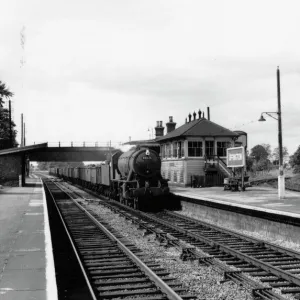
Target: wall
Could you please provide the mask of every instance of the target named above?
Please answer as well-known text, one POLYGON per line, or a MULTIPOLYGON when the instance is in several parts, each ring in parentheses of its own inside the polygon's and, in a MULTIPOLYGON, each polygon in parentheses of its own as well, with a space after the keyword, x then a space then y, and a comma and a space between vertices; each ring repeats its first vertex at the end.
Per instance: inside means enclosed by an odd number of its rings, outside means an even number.
POLYGON ((175 183, 180 186, 184 186, 186 182, 185 177, 185 175, 186 163, 184 159, 166 159, 168 160, 164 160, 163 159, 161 168, 162 176, 166 179, 170 179, 170 184, 175 183))
MULTIPOLYGON (((228 142, 233 143, 232 138, 230 137, 216 137, 218 138, 210 137, 188 137, 184 142, 184 151, 185 157, 179 158, 162 158, 162 164, 161 171, 163 177, 170 180, 169 183, 170 185, 183 186, 191 186, 191 176, 197 176, 197 180, 200 185, 203 185, 205 181, 204 179, 205 175, 204 169, 205 165, 205 141, 214 141, 214 149, 215 155, 217 152, 217 142, 228 142), (188 141, 202 141, 203 148, 203 156, 199 157, 188 157, 188 141)), ((162 148, 167 143, 162 143, 161 146, 162 148)), ((179 141, 182 142, 182 139, 179 139, 175 142, 179 141)), ((216 163, 216 161, 212 160, 211 163, 216 163)), ((172 149, 171 153, 173 154, 173 145, 171 149, 172 149)), ((173 141, 172 146, 175 141, 173 141)))
POLYGON ((21 155, 9 155, 5 156, 0 156, 0 182, 9 181, 19 180, 19 175, 21 175, 21 155))
POLYGON ((167 159, 162 161, 162 165, 161 169, 162 175, 165 179, 169 179, 171 185, 184 186, 190 186, 191 182, 191 175, 205 176, 204 170, 204 166, 205 162, 203 158, 184 158, 182 159, 167 159))
POLYGON ((205 162, 203 158, 188 158, 187 160, 186 177, 186 181, 187 185, 190 185, 191 183, 191 177, 192 175, 203 176, 204 178, 205 174, 204 170, 205 162))
POLYGON ((224 210, 194 203, 183 201, 181 201, 182 207, 182 211, 187 215, 196 219, 202 220, 209 223, 225 228, 233 230, 237 230, 257 234, 276 240, 283 239, 289 242, 298 243, 300 242, 299 227, 293 225, 277 222, 239 213, 224 210))

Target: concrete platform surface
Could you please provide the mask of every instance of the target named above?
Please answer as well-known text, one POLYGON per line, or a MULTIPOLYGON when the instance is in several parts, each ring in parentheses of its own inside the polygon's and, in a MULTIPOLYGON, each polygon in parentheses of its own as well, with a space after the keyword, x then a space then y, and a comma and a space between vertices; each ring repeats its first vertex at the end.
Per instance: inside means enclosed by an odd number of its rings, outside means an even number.
POLYGON ((300 192, 286 191, 285 199, 278 199, 278 190, 270 187, 255 186, 247 188, 245 192, 240 191, 236 192, 228 191, 229 190, 224 191, 223 187, 194 188, 171 187, 171 192, 176 195, 194 199, 199 199, 222 203, 229 205, 260 210, 267 212, 275 213, 283 215, 287 215, 300 218, 300 192))
POLYGON ((41 181, 38 179, 28 179, 28 187, 21 187, 5 188, 0 190, 0 292, 0 299, 9 300, 57 299, 57 293, 49 225, 46 203, 41 181))

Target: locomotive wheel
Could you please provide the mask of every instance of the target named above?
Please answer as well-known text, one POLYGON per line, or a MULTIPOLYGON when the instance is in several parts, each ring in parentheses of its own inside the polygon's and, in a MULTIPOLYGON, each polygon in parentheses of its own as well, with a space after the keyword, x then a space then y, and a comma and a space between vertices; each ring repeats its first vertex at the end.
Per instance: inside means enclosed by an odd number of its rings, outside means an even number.
POLYGON ((121 204, 125 204, 125 200, 123 196, 123 192, 122 188, 119 188, 119 201, 121 204))
POLYGON ((139 209, 139 200, 137 196, 136 198, 134 198, 133 204, 133 208, 137 210, 139 209))

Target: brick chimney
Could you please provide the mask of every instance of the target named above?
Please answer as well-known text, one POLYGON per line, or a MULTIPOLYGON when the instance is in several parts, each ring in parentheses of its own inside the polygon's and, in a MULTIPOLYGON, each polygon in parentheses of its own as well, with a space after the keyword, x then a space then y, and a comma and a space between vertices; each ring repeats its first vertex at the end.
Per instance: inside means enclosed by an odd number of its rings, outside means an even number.
POLYGON ((160 137, 164 135, 164 128, 162 124, 162 121, 157 121, 157 126, 155 128, 155 137, 157 137, 155 138, 160 137))
POLYGON ((207 119, 210 120, 210 109, 211 108, 207 107, 207 119))
POLYGON ((201 110, 199 108, 198 115, 198 119, 201 119, 201 110))
POLYGON ((175 130, 176 124, 177 123, 173 122, 173 117, 171 116, 169 117, 169 121, 170 122, 166 123, 167 129, 167 133, 171 132, 171 131, 175 130))
POLYGON ((188 122, 191 122, 191 118, 192 116, 189 112, 188 118, 188 122))

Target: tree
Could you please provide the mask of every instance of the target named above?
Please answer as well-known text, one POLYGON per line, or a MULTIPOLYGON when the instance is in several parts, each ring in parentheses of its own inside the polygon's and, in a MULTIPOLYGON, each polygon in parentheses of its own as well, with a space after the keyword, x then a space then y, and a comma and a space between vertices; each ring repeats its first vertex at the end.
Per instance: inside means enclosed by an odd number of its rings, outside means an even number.
POLYGON ((13 96, 13 93, 9 91, 8 87, 5 86, 7 85, 0 80, 0 107, 3 107, 4 101, 3 102, 3 97, 8 98, 13 96))
POLYGON ((295 173, 300 173, 300 145, 293 155, 290 156, 290 163, 294 170, 292 171, 295 173))
POLYGON ((271 155, 271 148, 269 144, 260 144, 262 145, 257 145, 252 148, 251 151, 250 156, 250 160, 247 162, 247 166, 253 171, 265 171, 269 172, 272 166, 270 161, 269 158, 271 155))
POLYGON ((271 148, 270 144, 263 144, 265 143, 261 144, 265 149, 268 154, 268 157, 266 157, 270 159, 272 151, 271 152, 271 148))
MULTIPOLYGON (((279 161, 279 147, 275 147, 277 148, 274 148, 272 155, 273 159, 277 161, 279 161)), ((289 155, 287 147, 284 147, 284 145, 282 149, 283 151, 283 157, 284 157, 289 155)))
MULTIPOLYGON (((5 108, 3 108, 4 102, 3 97, 8 98, 13 96, 13 94, 6 86, 6 84, 1 81, 0 82, 0 140, 5 141, 9 141, 10 139, 10 125, 9 110, 5 108)), ((12 134, 13 142, 12 140, 13 147, 16 147, 18 144, 16 140, 16 136, 17 132, 14 128, 16 126, 14 122, 12 120, 11 124, 12 130, 12 134)), ((10 146, 9 144, 8 147, 10 146)))
POLYGON ((271 151, 270 146, 269 144, 261 144, 263 145, 258 145, 254 146, 251 150, 250 156, 254 157, 255 161, 257 162, 261 160, 267 160, 270 155, 271 151))

